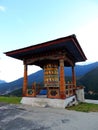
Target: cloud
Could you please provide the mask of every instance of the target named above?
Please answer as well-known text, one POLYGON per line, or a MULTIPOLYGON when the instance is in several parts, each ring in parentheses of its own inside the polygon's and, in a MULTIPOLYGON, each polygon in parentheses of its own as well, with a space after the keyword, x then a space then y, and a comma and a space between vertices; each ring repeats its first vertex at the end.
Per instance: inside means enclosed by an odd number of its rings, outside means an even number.
MULTIPOLYGON (((0 80, 5 80, 6 82, 10 82, 20 78, 23 77, 24 71, 24 69, 23 62, 19 60, 5 56, 4 54, 0 59, 0 80)), ((42 68, 39 67, 34 65, 30 66, 28 66, 28 75, 34 73, 42 68)))
POLYGON ((6 8, 5 7, 0 5, 0 11, 5 12, 6 10, 6 8))
POLYGON ((91 61, 98 61, 98 19, 94 19, 96 20, 91 21, 86 25, 79 30, 78 30, 77 34, 79 42, 83 49, 86 55, 88 60, 91 61))

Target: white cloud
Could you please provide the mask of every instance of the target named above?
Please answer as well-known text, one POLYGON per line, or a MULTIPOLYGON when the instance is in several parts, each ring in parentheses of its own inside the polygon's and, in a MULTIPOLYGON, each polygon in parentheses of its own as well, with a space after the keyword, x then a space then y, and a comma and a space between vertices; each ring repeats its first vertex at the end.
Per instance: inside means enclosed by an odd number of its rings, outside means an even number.
MULTIPOLYGON (((22 77, 23 77, 24 71, 24 69, 23 62, 19 60, 16 60, 16 59, 5 56, 4 55, 1 59, 0 57, 0 80, 4 80, 8 82, 10 82, 22 77)), ((34 66, 28 66, 28 75, 34 73, 42 68, 32 65, 34 66)), ((33 78, 32 81, 33 83, 33 78)))
POLYGON ((3 6, 0 6, 0 11, 5 12, 6 10, 7 9, 3 6))
POLYGON ((77 39, 78 39, 81 46, 88 60, 88 61, 95 62, 93 61, 98 61, 98 19, 97 19, 95 20, 94 20, 89 23, 83 27, 78 30, 77 33, 77 39))
POLYGON ((0 63, 0 79, 2 79, 9 82, 10 81, 11 81, 23 76, 23 72, 22 63, 19 61, 12 58, 11 58, 4 56, 5 57, 1 58, 0 63))

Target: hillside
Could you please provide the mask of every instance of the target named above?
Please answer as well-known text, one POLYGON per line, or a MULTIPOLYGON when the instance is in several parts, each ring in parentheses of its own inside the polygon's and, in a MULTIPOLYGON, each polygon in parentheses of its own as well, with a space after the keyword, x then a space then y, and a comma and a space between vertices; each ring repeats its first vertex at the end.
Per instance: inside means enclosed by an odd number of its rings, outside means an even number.
POLYGON ((86 87, 85 88, 86 92, 91 91, 95 91, 95 89, 97 93, 98 91, 98 67, 96 67, 96 68, 92 70, 86 74, 79 80, 81 83, 82 84, 86 87))
POLYGON ((85 88, 85 94, 86 98, 93 99, 97 99, 98 101, 98 67, 96 67, 96 68, 92 70, 86 74, 80 79, 79 78, 79 83, 83 85, 85 88))

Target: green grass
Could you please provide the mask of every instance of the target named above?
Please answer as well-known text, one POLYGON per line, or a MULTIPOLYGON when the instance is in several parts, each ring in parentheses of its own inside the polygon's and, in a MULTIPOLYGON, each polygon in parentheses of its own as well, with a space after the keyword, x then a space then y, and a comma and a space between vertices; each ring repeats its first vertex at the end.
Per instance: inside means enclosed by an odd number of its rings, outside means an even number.
POLYGON ((19 104, 21 99, 21 97, 7 97, 1 96, 0 98, 0 102, 9 103, 15 104, 19 104))
POLYGON ((78 105, 67 108, 68 110, 72 110, 84 112, 98 112, 98 104, 86 103, 79 103, 78 105))

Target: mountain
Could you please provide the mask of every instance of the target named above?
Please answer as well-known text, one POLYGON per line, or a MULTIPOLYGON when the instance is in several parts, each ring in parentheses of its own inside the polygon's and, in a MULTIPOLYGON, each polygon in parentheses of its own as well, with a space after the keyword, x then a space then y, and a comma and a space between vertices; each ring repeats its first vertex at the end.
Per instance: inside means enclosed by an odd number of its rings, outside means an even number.
POLYGON ((3 80, 0 80, 0 84, 5 83, 7 82, 3 80))
MULTIPOLYGON (((87 79, 88 81, 90 77, 93 77, 91 76, 86 79, 87 75, 85 74, 92 73, 95 68, 98 67, 98 62, 96 62, 91 64, 85 65, 76 65, 75 70, 77 78, 78 77, 83 77, 79 79, 78 83, 82 84, 82 85, 86 86, 87 89, 85 90, 89 89, 87 79)), ((4 83, 0 84, 0 95, 9 93, 16 90, 21 89, 23 85, 23 78, 19 78, 21 79, 18 79, 12 82, 8 83, 4 83)), ((28 87, 32 86, 32 83, 35 82, 39 83, 43 83, 43 76, 44 78, 43 70, 41 70, 37 72, 30 75, 28 75, 28 87)), ((70 77, 72 76, 71 67, 65 67, 65 76, 70 77)))
MULTIPOLYGON (((15 90, 22 88, 23 84, 23 78, 19 78, 21 79, 18 79, 12 82, 0 84, 0 95, 5 94, 6 94, 15 90)), ((43 82, 43 70, 41 70, 28 76, 28 86, 32 86, 32 83, 35 82, 39 83, 43 82)))
MULTIPOLYGON (((76 76, 82 76, 86 74, 88 72, 92 70, 97 67, 98 67, 98 62, 95 62, 90 64, 84 65, 77 65, 75 66, 75 70, 76 76)), ((72 75, 71 71, 71 67, 65 67, 65 73, 67 76, 71 76, 72 75)))

